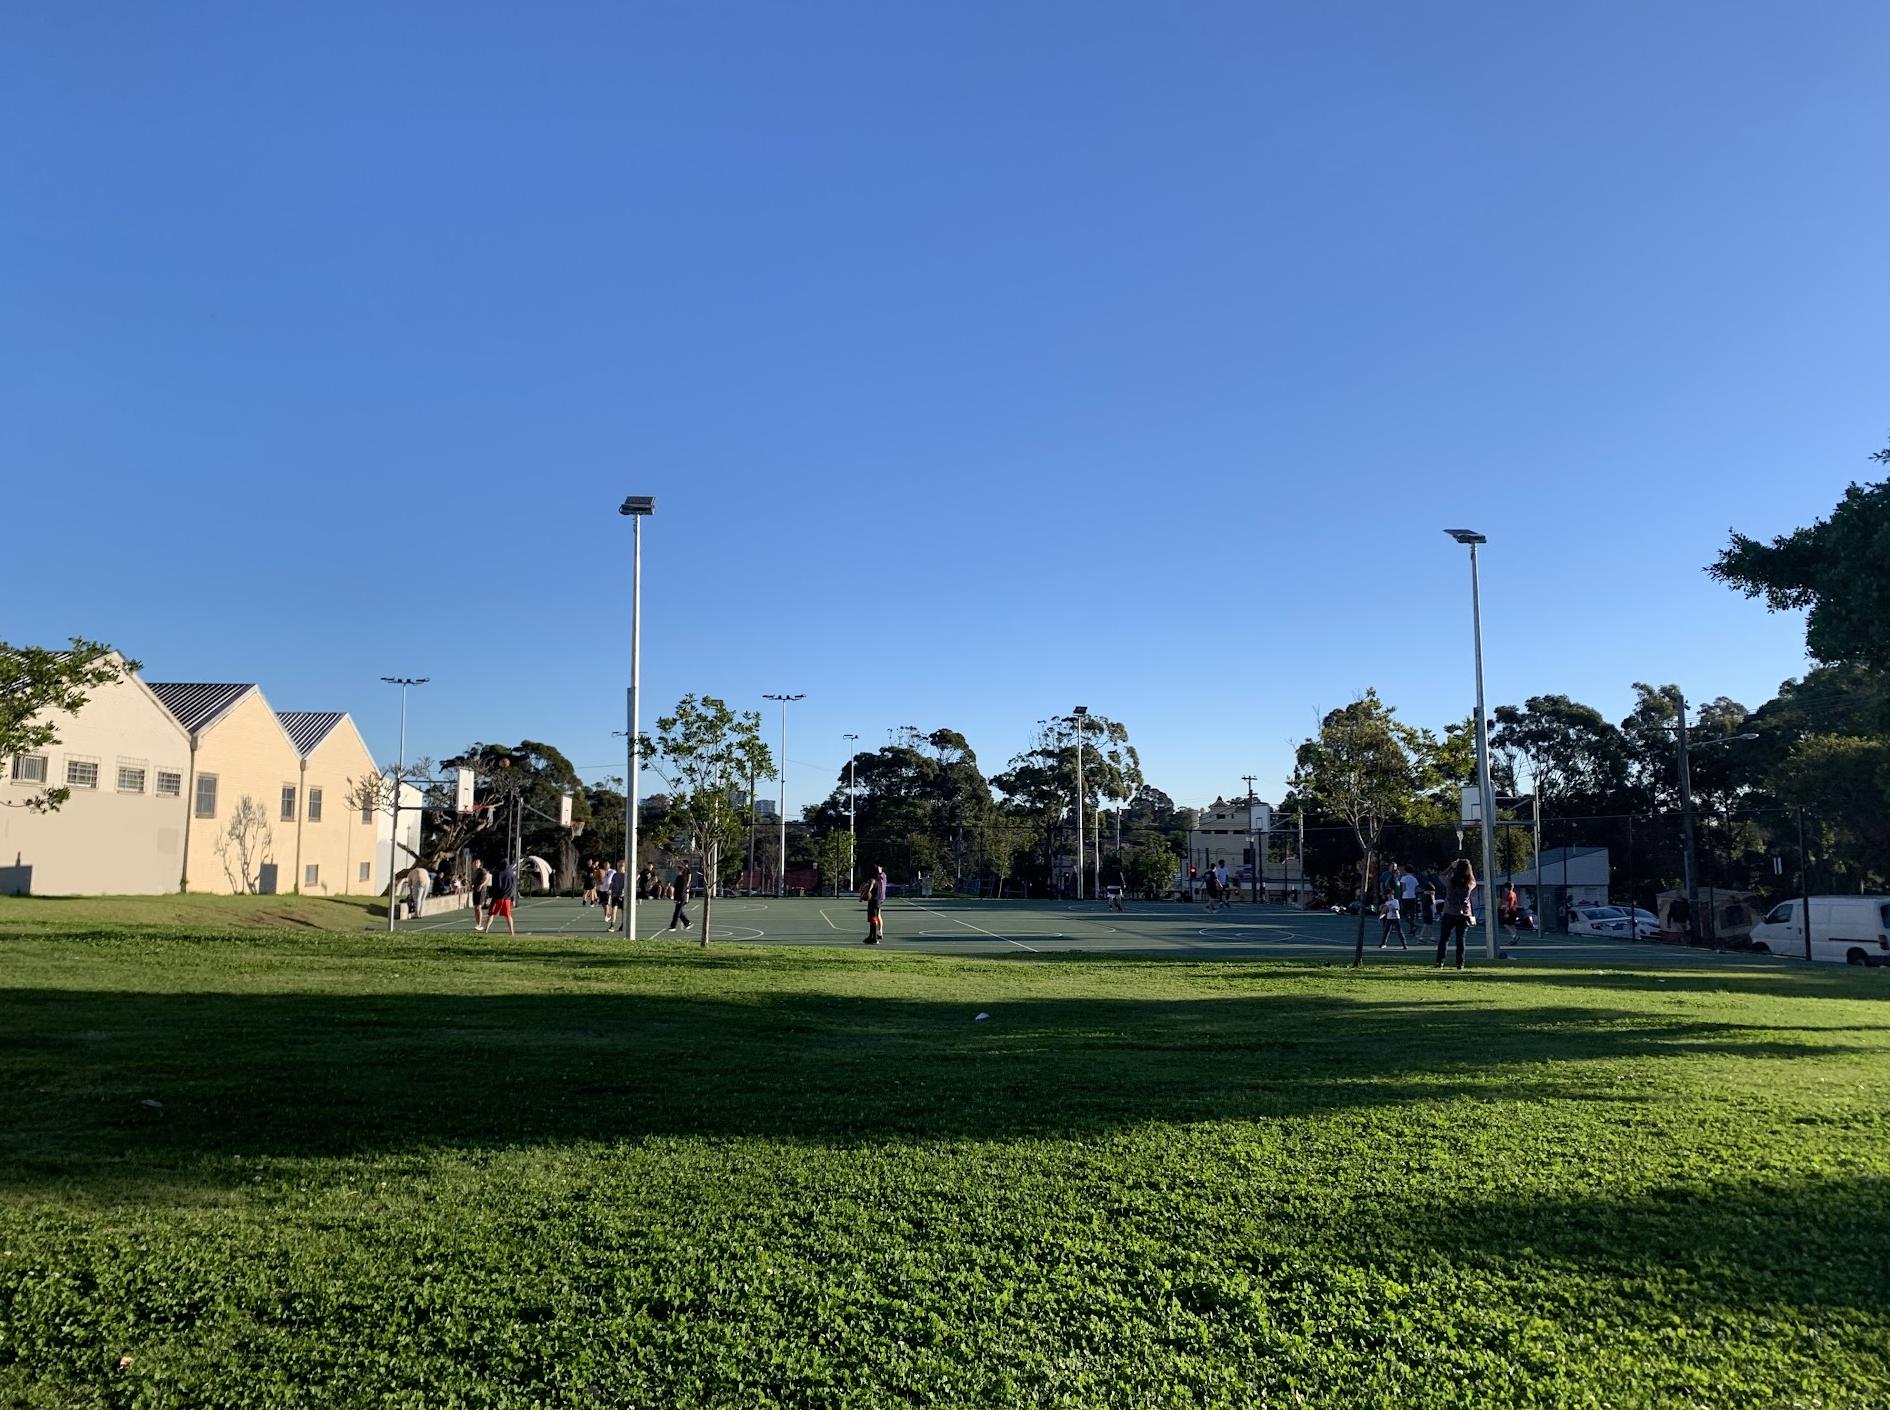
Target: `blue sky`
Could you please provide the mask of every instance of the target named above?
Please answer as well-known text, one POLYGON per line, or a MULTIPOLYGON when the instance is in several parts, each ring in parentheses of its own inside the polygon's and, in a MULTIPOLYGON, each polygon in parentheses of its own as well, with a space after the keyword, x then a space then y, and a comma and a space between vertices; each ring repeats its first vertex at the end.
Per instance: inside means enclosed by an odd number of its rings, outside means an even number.
POLYGON ((1730 594, 1702 574, 1732 526, 1769 535, 1824 514, 1890 436, 1885 346, 1889 6, 1875 5, 645 4, 14 5, 0 22, 0 464, 11 509, 0 638, 104 637, 144 660, 152 679, 259 680, 278 708, 349 710, 390 757, 398 712, 384 673, 431 676, 413 700, 410 752, 538 737, 600 775, 616 757, 628 656, 627 492, 658 496, 645 548, 645 717, 692 690, 760 707, 762 691, 805 691, 792 720, 793 806, 830 786, 850 729, 877 746, 896 725, 959 727, 994 772, 1045 716, 1081 703, 1128 723, 1152 783, 1199 803, 1255 772, 1273 797, 1319 713, 1372 686, 1423 725, 1460 718, 1472 703, 1466 561, 1442 528, 1482 528, 1491 703, 1562 691, 1622 716, 1637 678, 1758 702, 1802 666, 1802 625, 1730 594))

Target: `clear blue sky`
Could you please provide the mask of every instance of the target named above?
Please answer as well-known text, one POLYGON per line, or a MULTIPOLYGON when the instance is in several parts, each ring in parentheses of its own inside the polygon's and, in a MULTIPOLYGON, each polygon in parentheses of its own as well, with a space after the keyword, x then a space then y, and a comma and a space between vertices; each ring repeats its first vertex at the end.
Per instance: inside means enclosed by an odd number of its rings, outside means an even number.
POLYGON ((894 725, 957 726, 995 771, 1045 715, 1082 703, 1127 722, 1154 784, 1197 803, 1255 773, 1274 797, 1316 715, 1372 685, 1417 724, 1461 717, 1472 701, 1466 561, 1440 529, 1482 528, 1491 702, 1563 691, 1622 716, 1636 678, 1757 702, 1802 668, 1802 631, 1703 576, 1730 526, 1771 534, 1824 514, 1890 436, 1886 349, 1890 7, 1880 4, 885 4, 198 4, 12 5, 0 23, 0 464, 9 506, 2 638, 102 637, 142 658, 152 679, 259 680, 278 708, 348 709, 391 757, 397 705, 381 674, 431 675, 413 702, 411 753, 538 737, 598 776, 616 756, 628 655, 626 491, 659 497, 646 539, 645 718, 689 690, 760 706, 764 690, 807 692, 793 719, 794 806, 829 787, 850 729, 875 746, 894 725))

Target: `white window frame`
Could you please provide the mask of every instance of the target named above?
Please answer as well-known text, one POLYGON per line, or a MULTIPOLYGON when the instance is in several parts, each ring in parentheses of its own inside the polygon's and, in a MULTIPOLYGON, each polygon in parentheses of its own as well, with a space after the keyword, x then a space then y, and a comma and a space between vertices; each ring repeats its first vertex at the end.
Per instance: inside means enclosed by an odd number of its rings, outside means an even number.
POLYGON ((22 754, 14 756, 9 769, 11 781, 18 783, 43 785, 48 782, 50 776, 49 757, 44 754, 22 754), (30 777, 21 773, 22 764, 38 764, 38 777, 30 777))
POLYGON ((67 788, 97 791, 102 770, 99 760, 95 756, 67 755, 65 759, 64 781, 67 788), (91 782, 87 783, 76 781, 73 775, 74 768, 89 768, 92 772, 91 782))
POLYGON ((217 816, 219 799, 218 774, 197 774, 193 788, 192 818, 214 820, 217 816), (205 811, 203 805, 205 784, 209 788, 209 810, 205 811))
POLYGON ((303 886, 306 887, 319 885, 319 878, 320 868, 318 863, 307 863, 304 868, 303 886))
POLYGON ((181 798, 184 776, 181 771, 160 769, 155 771, 154 788, 154 796, 162 798, 181 798), (168 779, 171 785, 167 790, 166 783, 168 779))
POLYGON ((363 860, 358 865, 358 881, 363 882, 371 881, 372 862, 363 860))
POLYGON ((280 822, 292 822, 296 820, 299 803, 299 790, 295 784, 283 784, 281 791, 280 822))
POLYGON ((119 758, 116 763, 116 792, 142 795, 146 790, 145 784, 149 781, 150 772, 147 762, 143 760, 119 758), (127 787, 126 774, 136 774, 136 787, 127 787))
POLYGON ((313 786, 306 789, 303 803, 306 821, 312 824, 319 824, 322 820, 323 789, 319 786, 313 786))

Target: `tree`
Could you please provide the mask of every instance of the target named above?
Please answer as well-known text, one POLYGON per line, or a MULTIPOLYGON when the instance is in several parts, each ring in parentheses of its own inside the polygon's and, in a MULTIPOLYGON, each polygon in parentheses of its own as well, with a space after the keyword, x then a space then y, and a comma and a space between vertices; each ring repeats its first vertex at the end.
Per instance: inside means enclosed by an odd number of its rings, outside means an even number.
MULTIPOLYGON (((885 748, 857 753, 851 760, 859 854, 887 867, 890 875, 911 879, 919 870, 928 872, 941 884, 955 886, 968 869, 992 807, 990 789, 963 734, 945 728, 926 734, 909 725, 885 748)), ((849 770, 844 765, 828 798, 804 810, 804 818, 817 834, 848 826, 849 770)))
POLYGON ((735 712, 720 698, 690 695, 683 697, 671 713, 657 719, 657 735, 640 740, 641 751, 669 784, 669 823, 687 836, 689 849, 700 861, 706 888, 699 943, 707 946, 713 896, 725 853, 731 853, 741 844, 743 813, 735 801, 753 779, 775 778, 775 762, 761 735, 761 716, 755 711, 735 712))
POLYGON ((1078 781, 1078 740, 1083 741, 1081 766, 1085 835, 1098 837, 1097 815, 1109 799, 1127 805, 1144 785, 1137 752, 1129 742, 1126 727, 1104 715, 1091 715, 1040 721, 1034 747, 1012 758, 1006 772, 991 779, 991 785, 1006 795, 1006 810, 1028 830, 1045 880, 1050 878, 1068 817, 1073 821, 1078 781))
POLYGON ((1531 788, 1543 797, 1553 796, 1566 812, 1600 813, 1619 803, 1629 784, 1629 751, 1622 732, 1595 709, 1558 694, 1529 697, 1522 707, 1500 706, 1492 713, 1497 726, 1491 738, 1492 750, 1508 756, 1520 755, 1528 764, 1531 788))
POLYGON ((225 829, 216 836, 215 848, 233 890, 245 894, 255 894, 259 887, 263 867, 273 862, 273 834, 266 810, 246 793, 240 798, 225 829))
POLYGON ((822 835, 813 846, 815 861, 823 882, 830 885, 834 896, 838 897, 841 879, 847 875, 852 864, 853 836, 845 829, 835 828, 822 835))
POLYGON ((1421 733, 1397 720, 1394 713, 1369 689, 1363 697, 1324 716, 1318 736, 1299 745, 1292 785, 1295 795, 1322 811, 1343 820, 1351 830, 1359 850, 1360 900, 1354 964, 1362 963, 1367 916, 1372 898, 1372 876, 1380 837, 1387 820, 1408 815, 1415 805, 1417 776, 1412 753, 1422 745, 1421 733))
MULTIPOLYGON (((1763 596, 1769 611, 1806 609, 1806 649, 1814 659, 1827 664, 1851 662, 1890 670, 1890 575, 1883 568, 1890 560, 1890 481, 1865 485, 1851 484, 1830 517, 1764 543, 1733 531, 1730 546, 1706 572, 1751 598, 1763 596)), ((1871 455, 1879 463, 1890 463, 1890 447, 1871 455)))
MULTIPOLYGON (((85 705, 91 691, 114 683, 138 670, 138 663, 120 658, 105 644, 73 637, 68 649, 55 651, 34 647, 16 647, 0 641, 0 761, 38 753, 59 741, 58 716, 75 714, 85 705)), ((45 786, 26 796, 0 800, 0 804, 42 812, 56 811, 71 795, 68 786, 45 786)))
MULTIPOLYGON (((452 784, 444 781, 427 787, 425 853, 435 867, 456 858, 461 850, 471 848, 492 864, 511 839, 511 827, 516 820, 521 853, 544 856, 556 866, 559 887, 573 888, 579 858, 573 834, 591 821, 591 802, 571 762, 553 745, 524 739, 515 746, 477 742, 459 755, 440 761, 439 769, 471 768, 474 776, 475 810, 462 815, 456 808, 452 784), (564 795, 572 795, 572 829, 559 825, 564 795)), ((429 778, 435 770, 429 762, 416 779, 429 778)))
POLYGON ((1819 734, 1798 742, 1776 773, 1777 796, 1789 806, 1806 808, 1819 819, 1828 854, 1834 854, 1834 869, 1855 880, 1861 890, 1880 890, 1890 872, 1890 739, 1819 734))

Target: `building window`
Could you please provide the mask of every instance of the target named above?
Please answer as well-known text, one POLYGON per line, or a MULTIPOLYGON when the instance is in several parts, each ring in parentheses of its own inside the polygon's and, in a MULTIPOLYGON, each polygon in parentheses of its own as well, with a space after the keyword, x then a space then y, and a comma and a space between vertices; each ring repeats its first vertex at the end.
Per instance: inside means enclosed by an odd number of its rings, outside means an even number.
POLYGON ((367 861, 363 861, 358 864, 358 880, 365 883, 371 880, 371 863, 367 861))
POLYGON ((117 767, 116 788, 119 793, 144 793, 147 772, 145 766, 121 762, 117 767))
POLYGON ((176 798, 181 796, 182 776, 179 772, 159 770, 156 774, 155 796, 167 798, 176 798))
POLYGON ((214 819, 217 814, 217 777, 213 775, 200 775, 196 778, 194 816, 201 819, 214 819))
POLYGON ((19 755, 14 757, 12 764, 12 777, 15 782, 44 784, 48 779, 48 761, 46 756, 26 755, 19 755))
POLYGON ((308 790, 307 799, 307 821, 311 823, 319 823, 322 819, 322 789, 318 787, 312 787, 308 790))
POLYGON ((78 758, 68 758, 65 777, 67 786, 72 788, 89 789, 97 789, 100 769, 97 761, 78 758))
POLYGON ((374 808, 371 802, 363 805, 361 809, 361 815, 360 820, 362 824, 371 824, 374 820, 374 808))
POLYGON ((305 864, 303 883, 305 887, 314 886, 319 883, 319 864, 305 864))
POLYGON ((294 785, 283 785, 281 792, 281 803, 280 820, 286 822, 292 821, 296 818, 297 790, 294 785))

